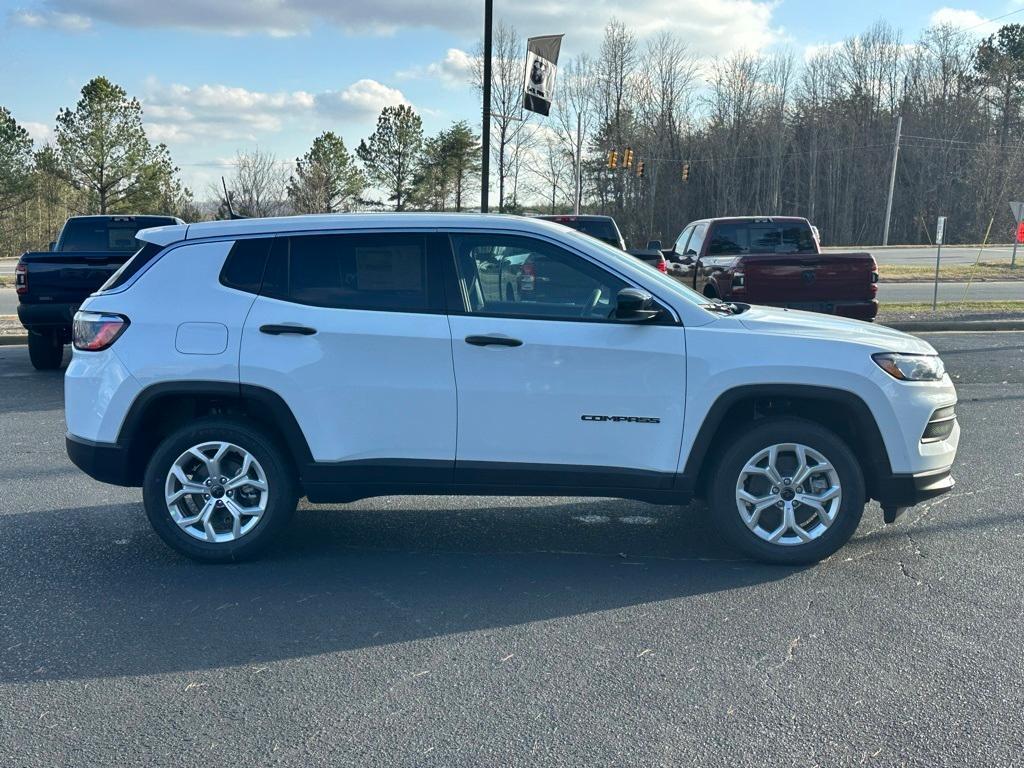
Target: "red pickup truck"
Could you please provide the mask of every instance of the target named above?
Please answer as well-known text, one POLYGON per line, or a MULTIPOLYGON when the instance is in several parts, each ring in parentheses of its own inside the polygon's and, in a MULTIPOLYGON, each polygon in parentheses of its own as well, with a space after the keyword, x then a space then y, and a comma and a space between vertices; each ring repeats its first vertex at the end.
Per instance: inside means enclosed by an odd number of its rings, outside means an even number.
POLYGON ((877 263, 870 253, 822 253, 812 227, 806 219, 795 217, 733 217, 699 220, 686 226, 670 251, 666 252, 673 273, 709 298, 809 310, 864 320, 873 320, 878 313, 877 291, 877 263))

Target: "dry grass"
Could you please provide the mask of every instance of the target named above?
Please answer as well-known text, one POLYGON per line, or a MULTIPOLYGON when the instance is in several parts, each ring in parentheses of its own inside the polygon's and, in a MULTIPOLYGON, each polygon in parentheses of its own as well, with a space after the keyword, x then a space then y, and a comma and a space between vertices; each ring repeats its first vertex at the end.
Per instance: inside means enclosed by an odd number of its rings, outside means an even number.
MULTIPOLYGON (((1021 258, 1016 268, 1011 268, 1008 262, 981 262, 977 264, 954 264, 940 265, 939 282, 964 282, 972 279, 976 281, 1024 281, 1024 257, 1021 258)), ((935 271, 934 263, 930 265, 904 264, 881 264, 878 269, 881 282, 930 282, 934 280, 935 271)))
MULTIPOLYGON (((1015 312, 1024 313, 1024 301, 968 301, 963 303, 955 302, 939 302, 938 307, 939 313, 952 311, 976 313, 999 313, 1003 314, 1015 312)), ((931 302, 919 303, 899 302, 895 303, 883 302, 880 306, 880 314, 911 313, 932 313, 931 302)))

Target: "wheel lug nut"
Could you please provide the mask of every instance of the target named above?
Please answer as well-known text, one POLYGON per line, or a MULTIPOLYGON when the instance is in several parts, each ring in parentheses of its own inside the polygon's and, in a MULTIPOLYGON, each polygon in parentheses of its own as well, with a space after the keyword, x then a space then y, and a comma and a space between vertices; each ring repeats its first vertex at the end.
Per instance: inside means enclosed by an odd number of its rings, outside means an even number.
POLYGON ((781 508, 784 506, 784 502, 782 501, 778 501, 776 504, 777 507, 781 508))
POLYGON ((772 487, 771 489, 771 493, 776 494, 780 491, 779 490, 777 487, 772 487))

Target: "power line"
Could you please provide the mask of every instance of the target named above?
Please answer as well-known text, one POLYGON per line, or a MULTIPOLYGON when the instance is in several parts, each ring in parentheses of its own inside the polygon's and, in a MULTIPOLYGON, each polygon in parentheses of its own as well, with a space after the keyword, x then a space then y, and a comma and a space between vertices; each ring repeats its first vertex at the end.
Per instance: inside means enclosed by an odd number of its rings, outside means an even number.
POLYGON ((964 28, 964 31, 969 31, 974 29, 997 21, 1019 13, 1024 12, 1024 8, 1021 8, 981 22, 970 27, 964 28))

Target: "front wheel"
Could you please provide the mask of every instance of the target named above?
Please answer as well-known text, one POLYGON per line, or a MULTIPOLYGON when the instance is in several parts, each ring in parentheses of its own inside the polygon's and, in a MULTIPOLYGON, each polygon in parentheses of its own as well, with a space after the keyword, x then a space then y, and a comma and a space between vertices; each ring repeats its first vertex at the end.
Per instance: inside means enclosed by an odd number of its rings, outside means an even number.
POLYGON ((48 331, 29 331, 28 336, 28 347, 30 362, 36 370, 53 370, 59 368, 63 358, 64 349, 58 331, 46 330, 48 331))
POLYGON ((859 464, 847 444, 835 434, 819 424, 795 418, 780 418, 764 422, 743 434, 730 444, 719 461, 712 480, 710 504, 719 527, 729 542, 753 558, 766 562, 792 565, 814 563, 832 554, 847 542, 858 526, 866 503, 865 484, 859 464))
POLYGON ((185 427, 171 434, 160 443, 146 467, 144 482, 144 506, 153 529, 169 546, 193 559, 209 562, 238 561, 256 556, 283 531, 296 508, 297 492, 294 473, 287 458, 265 434, 242 422, 211 417, 185 427))

